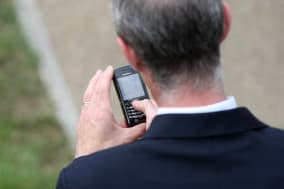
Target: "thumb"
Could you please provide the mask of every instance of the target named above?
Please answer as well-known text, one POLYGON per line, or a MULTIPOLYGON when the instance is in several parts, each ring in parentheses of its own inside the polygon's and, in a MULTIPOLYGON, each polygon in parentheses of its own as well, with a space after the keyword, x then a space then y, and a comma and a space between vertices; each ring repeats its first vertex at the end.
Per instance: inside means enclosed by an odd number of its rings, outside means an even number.
POLYGON ((135 110, 136 109, 138 111, 144 112, 144 113, 146 116, 146 128, 148 129, 150 126, 152 121, 156 114, 157 110, 157 106, 154 100, 144 99, 146 100, 137 101, 133 101, 132 104, 135 110))
POLYGON ((148 101, 150 100, 145 100, 147 99, 143 100, 139 100, 141 101, 136 100, 132 102, 132 104, 135 110, 136 109, 138 111, 144 112, 145 114, 146 110, 146 107, 149 102, 148 101))

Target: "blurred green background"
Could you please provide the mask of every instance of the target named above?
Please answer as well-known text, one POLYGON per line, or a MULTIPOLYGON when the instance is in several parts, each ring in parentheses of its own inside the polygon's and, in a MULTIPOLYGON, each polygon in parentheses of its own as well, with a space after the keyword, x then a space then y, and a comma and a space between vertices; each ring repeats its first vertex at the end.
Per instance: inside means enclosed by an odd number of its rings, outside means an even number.
POLYGON ((53 108, 48 98, 41 82, 39 78, 37 69, 38 63, 38 59, 26 42, 20 27, 17 21, 15 11, 11 0, 0 0, 0 189, 45 189, 55 188, 57 177, 59 172, 72 158, 71 153, 68 148, 68 146, 53 112, 53 108))

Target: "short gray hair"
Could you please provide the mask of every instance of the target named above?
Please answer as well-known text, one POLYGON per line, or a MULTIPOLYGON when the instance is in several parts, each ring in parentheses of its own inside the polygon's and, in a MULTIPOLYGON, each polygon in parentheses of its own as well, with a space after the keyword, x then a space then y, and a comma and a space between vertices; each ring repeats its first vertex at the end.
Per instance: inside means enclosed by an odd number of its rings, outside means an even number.
POLYGON ((176 84, 175 80, 198 80, 209 81, 216 75, 220 62, 220 44, 223 32, 223 9, 221 0, 112 0, 112 6, 114 21, 117 33, 127 43, 132 47, 142 61, 144 65, 148 67, 158 83, 164 86, 169 86, 172 84, 176 84))

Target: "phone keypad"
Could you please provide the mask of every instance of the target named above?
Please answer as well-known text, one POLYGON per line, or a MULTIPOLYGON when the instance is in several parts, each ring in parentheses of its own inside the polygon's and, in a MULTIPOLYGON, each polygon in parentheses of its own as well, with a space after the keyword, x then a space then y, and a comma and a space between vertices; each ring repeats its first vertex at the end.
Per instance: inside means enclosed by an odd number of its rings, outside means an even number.
POLYGON ((125 105, 127 106, 125 107, 129 118, 130 119, 129 121, 131 125, 134 125, 140 123, 145 122, 146 118, 144 113, 142 112, 137 111, 135 110, 130 102, 127 102, 125 105))

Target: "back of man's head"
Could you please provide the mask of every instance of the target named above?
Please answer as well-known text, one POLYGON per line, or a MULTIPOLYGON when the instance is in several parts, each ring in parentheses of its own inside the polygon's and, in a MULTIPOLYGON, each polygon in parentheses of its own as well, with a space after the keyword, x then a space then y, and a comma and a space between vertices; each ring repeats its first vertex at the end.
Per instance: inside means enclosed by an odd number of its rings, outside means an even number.
POLYGON ((117 33, 130 47, 132 47, 145 66, 150 69, 155 79, 161 86, 168 87, 175 84, 177 80, 181 81, 202 80, 206 82, 212 80, 216 73, 220 60, 220 44, 222 39, 223 29, 223 8, 221 0, 112 0, 113 6, 113 14, 116 27, 117 33))

